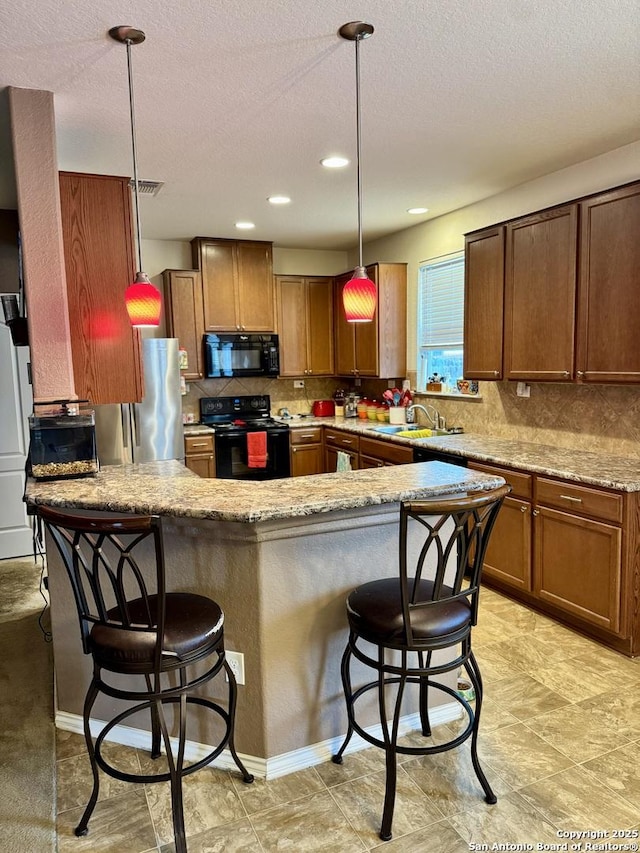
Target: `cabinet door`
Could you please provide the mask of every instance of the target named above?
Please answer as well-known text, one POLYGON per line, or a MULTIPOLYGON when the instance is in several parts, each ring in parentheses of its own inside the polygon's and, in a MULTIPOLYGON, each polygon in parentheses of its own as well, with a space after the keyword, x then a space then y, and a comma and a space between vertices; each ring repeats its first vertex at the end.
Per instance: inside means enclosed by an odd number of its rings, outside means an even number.
POLYGON ((305 283, 303 277, 279 276, 276 279, 280 357, 280 377, 307 375, 308 370, 307 353, 307 309, 305 283))
POLYGON ((580 276, 579 282, 577 358, 578 379, 596 382, 640 382, 640 337, 638 333, 638 319, 640 315, 640 184, 636 184, 596 196, 581 203, 580 276))
POLYGON ((316 474, 324 473, 324 458, 323 449, 321 444, 303 446, 291 446, 291 476, 302 476, 316 474))
POLYGON ((352 470, 355 470, 359 468, 358 452, 350 452, 346 450, 340 451, 338 449, 331 447, 325 447, 325 472, 336 472, 337 468, 338 452, 344 452, 349 456, 352 470))
POLYGON ((577 205, 571 204, 508 223, 506 235, 505 304, 505 374, 507 378, 537 381, 568 381, 573 379, 577 252, 577 205))
POLYGON ((355 342, 355 368, 358 376, 379 376, 378 363, 378 349, 381 293, 378 278, 378 270, 377 265, 367 267, 367 275, 377 286, 377 296, 375 313, 371 322, 350 324, 354 326, 355 342))
POLYGON ((241 331, 256 332, 275 332, 275 300, 272 267, 272 243, 244 241, 238 241, 236 245, 237 257, 238 319, 241 331))
POLYGON ((376 314, 376 350, 377 356, 376 375, 382 378, 398 378, 405 377, 407 372, 407 263, 380 263, 367 267, 368 275, 376 282, 378 289, 378 302, 376 314))
POLYGON ((485 576, 492 577, 510 586, 528 591, 532 589, 531 574, 531 554, 532 520, 530 503, 513 497, 506 497, 496 520, 487 549, 483 571, 485 576))
POLYGON ((535 525, 535 551, 534 592, 541 599, 588 622, 615 633, 620 631, 621 549, 621 529, 613 525, 595 521, 539 505, 535 525))
POLYGON ((60 198, 72 352, 76 394, 82 399, 88 399, 94 404, 136 402, 142 400, 143 390, 139 336, 137 330, 132 328, 126 311, 124 294, 135 275, 129 178, 60 172, 60 198))
POLYGON ((501 379, 503 374, 503 325, 505 226, 498 226, 466 236, 465 244, 464 348, 464 376, 471 379, 494 380, 501 379))
POLYGON ((333 318, 333 284, 331 278, 309 278, 306 282, 307 312, 306 318, 308 365, 309 374, 315 376, 332 376, 334 371, 333 318))
POLYGON ((335 366, 337 375, 352 376, 356 373, 355 333, 354 324, 347 322, 345 317, 342 296, 344 285, 352 278, 352 271, 334 278, 334 319, 335 341, 335 366))
POLYGON ((165 270, 163 274, 165 297, 165 312, 168 337, 178 337, 179 346, 187 351, 188 369, 181 371, 186 380, 195 380, 204 377, 203 354, 203 338, 205 327, 204 321, 202 281, 200 273, 195 270, 165 270))
POLYGON ((194 254, 194 265, 199 267, 202 277, 205 330, 214 332, 238 331, 239 327, 236 280, 237 280, 235 241, 229 240, 207 240, 197 239, 192 242, 194 254))
POLYGON ((185 457, 185 466, 202 478, 215 478, 215 468, 213 455, 194 455, 185 457))
POLYGON ((495 579, 511 587, 527 591, 532 590, 532 500, 533 476, 524 472, 487 465, 471 461, 468 468, 503 477, 513 490, 505 499, 499 513, 488 545, 483 568, 484 576, 495 579))

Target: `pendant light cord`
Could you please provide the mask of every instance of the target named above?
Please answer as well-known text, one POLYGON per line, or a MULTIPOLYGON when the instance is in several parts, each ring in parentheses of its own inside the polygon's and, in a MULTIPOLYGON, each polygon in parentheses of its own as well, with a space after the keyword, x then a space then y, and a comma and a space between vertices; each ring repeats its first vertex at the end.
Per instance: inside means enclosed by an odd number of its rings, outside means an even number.
POLYGON ((131 39, 126 39, 127 63, 129 91, 130 118, 133 159, 134 194, 135 208, 137 245, 138 253, 138 271, 142 271, 141 229, 138 188, 137 151, 136 145, 135 118, 132 65, 131 60, 131 39))
POLYGON ((360 98, 360 57, 359 52, 362 36, 358 35, 355 40, 356 83, 356 149, 357 183, 358 219, 359 266, 363 267, 363 247, 362 224, 362 204, 361 181, 361 121, 360 98))

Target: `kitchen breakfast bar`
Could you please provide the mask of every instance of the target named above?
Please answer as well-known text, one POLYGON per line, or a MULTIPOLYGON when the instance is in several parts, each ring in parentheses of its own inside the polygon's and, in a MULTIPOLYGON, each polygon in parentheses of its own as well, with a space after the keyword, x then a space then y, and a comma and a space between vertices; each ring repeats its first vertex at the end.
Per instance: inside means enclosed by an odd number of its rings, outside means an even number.
MULTIPOLYGON (((345 597, 356 584, 397 573, 399 502, 495 488, 505 483, 501 477, 438 462, 431 462, 258 482, 198 478, 176 461, 134 465, 105 467, 94 477, 64 481, 27 483, 26 499, 32 510, 38 504, 122 513, 159 514, 163 520, 168 589, 198 593, 219 601, 225 613, 225 646, 244 655, 245 683, 239 690, 235 744, 252 772, 270 778, 326 760, 347 729, 340 674, 340 660, 347 636, 345 597)), ((47 552, 56 684, 56 726, 73 731, 82 731, 82 704, 91 673, 91 658, 82 654, 77 617, 68 580, 55 548, 50 542, 47 552)), ((214 739, 200 719, 187 735, 193 754, 214 739)), ((140 729, 116 730, 115 738, 135 746, 145 743, 145 720, 139 720, 140 729)), ((97 703, 92 716, 106 720, 114 709, 97 703)))

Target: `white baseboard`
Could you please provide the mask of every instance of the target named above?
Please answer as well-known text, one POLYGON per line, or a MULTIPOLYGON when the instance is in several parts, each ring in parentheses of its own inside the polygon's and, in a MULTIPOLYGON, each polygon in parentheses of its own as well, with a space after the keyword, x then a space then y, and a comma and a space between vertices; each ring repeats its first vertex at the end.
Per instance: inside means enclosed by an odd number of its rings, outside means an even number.
MULTIPOLYGON (((257 777, 270 780, 329 761, 342 744, 345 735, 339 736, 267 759, 239 753, 240 758, 249 772, 257 777)), ((151 747, 151 734, 145 730, 120 725, 113 728, 107 740, 124 745, 149 751, 151 747)), ((433 727, 459 719, 461 706, 456 701, 430 708, 430 721, 433 727)), ((83 717, 58 710, 55 716, 55 724, 58 729, 84 735, 83 717)), ((199 760, 212 751, 212 746, 188 740, 185 749, 185 758, 189 761, 199 760)), ((399 729, 400 736, 421 727, 418 713, 401 717, 399 729)), ((223 769, 235 769, 236 765, 229 751, 225 750, 211 765, 223 769)), ((350 754, 369 747, 369 743, 355 733, 344 754, 350 754)), ((90 723, 92 735, 96 736, 106 723, 92 718, 90 723)), ((366 728, 367 733, 375 737, 382 738, 382 726, 378 724, 366 728)), ((172 743, 177 749, 177 741, 172 738, 172 743)))

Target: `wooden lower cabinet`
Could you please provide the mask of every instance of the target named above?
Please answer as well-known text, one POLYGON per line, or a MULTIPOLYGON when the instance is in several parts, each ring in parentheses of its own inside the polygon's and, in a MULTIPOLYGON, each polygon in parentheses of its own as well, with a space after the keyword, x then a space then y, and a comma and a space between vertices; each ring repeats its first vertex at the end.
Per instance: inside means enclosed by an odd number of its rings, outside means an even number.
POLYGON ((321 427, 293 429, 290 432, 290 446, 291 476, 303 476, 324 473, 324 453, 321 427))
POLYGON ((534 592, 539 599, 613 633, 618 633, 620 628, 621 543, 622 533, 620 527, 545 507, 538 507, 535 522, 535 543, 534 592))
POLYGON ((337 470, 338 456, 338 452, 346 453, 349 457, 352 470, 359 469, 359 450, 360 440, 358 436, 353 433, 332 428, 325 428, 325 472, 334 472, 337 470))
POLYGON ((470 461, 469 468, 503 476, 512 486, 513 491, 503 504, 488 547, 483 576, 487 582, 562 621, 629 655, 640 654, 640 617, 635 606, 634 581, 640 574, 638 547, 640 527, 637 496, 584 486, 570 481, 557 480, 470 461))
POLYGON ((185 436, 185 466, 199 476, 205 478, 215 478, 215 468, 214 439, 213 435, 198 435, 194 436, 185 436))
POLYGON ((413 448, 397 445, 387 442, 361 437, 359 443, 359 468, 369 468, 411 463, 413 462, 413 448))
POLYGON ((486 577, 493 578, 510 587, 528 591, 532 590, 532 476, 523 472, 516 472, 502 468, 469 462, 468 467, 503 477, 512 486, 512 492, 505 500, 498 516, 487 550, 483 572, 486 577))

